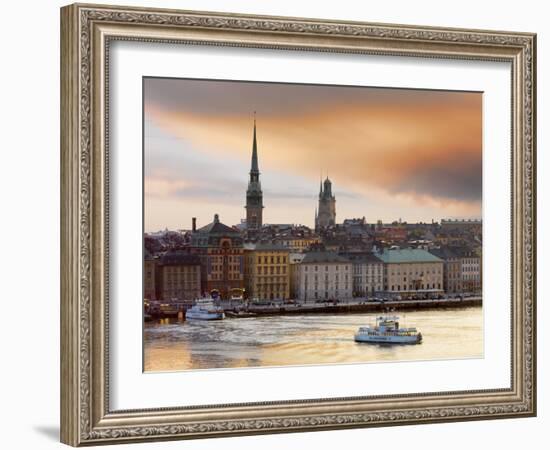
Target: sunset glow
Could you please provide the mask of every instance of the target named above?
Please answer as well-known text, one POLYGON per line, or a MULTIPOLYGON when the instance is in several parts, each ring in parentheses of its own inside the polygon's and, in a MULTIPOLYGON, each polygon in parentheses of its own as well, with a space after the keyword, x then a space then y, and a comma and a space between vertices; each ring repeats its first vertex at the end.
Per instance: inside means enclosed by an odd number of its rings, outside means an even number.
POLYGON ((482 183, 482 93, 256 83, 146 78, 144 91, 145 231, 189 228, 192 216, 202 225, 209 223, 216 212, 228 226, 238 223, 243 216, 252 141, 253 112, 257 111, 258 149, 265 208, 264 223, 301 223, 312 227, 320 177, 331 176, 337 201, 337 220, 365 216, 368 222, 402 220, 411 222, 458 218, 481 217, 482 183))

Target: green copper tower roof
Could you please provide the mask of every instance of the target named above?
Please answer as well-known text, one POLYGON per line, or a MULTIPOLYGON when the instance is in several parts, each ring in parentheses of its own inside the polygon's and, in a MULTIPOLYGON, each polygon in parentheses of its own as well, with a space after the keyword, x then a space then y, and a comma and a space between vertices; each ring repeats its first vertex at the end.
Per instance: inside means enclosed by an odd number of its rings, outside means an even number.
POLYGON ((443 260, 423 249, 386 249, 381 253, 375 255, 385 263, 420 263, 443 262, 443 260))

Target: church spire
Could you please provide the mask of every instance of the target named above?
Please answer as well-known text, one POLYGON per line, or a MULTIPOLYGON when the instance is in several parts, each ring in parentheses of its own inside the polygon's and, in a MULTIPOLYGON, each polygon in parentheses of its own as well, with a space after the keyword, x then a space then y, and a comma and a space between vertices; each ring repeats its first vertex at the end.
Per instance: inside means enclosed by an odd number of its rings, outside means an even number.
POLYGON ((251 168, 249 174, 249 181, 246 196, 246 221, 248 231, 258 231, 262 225, 263 194, 261 189, 260 176, 258 161, 258 155, 256 131, 256 115, 254 111, 253 143, 252 148, 251 168))
POLYGON ((257 149, 256 126, 256 113, 254 110, 254 118, 253 139, 253 147, 252 151, 251 168, 250 173, 252 174, 253 173, 258 174, 259 172, 258 158, 257 149))

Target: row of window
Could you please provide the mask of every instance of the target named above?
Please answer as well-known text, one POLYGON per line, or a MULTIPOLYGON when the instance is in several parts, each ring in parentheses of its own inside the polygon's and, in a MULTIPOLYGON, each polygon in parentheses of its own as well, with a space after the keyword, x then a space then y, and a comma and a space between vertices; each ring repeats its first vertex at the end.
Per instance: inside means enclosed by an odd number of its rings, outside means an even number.
POLYGON ((174 281, 196 281, 200 280, 199 274, 168 274, 165 278, 165 280, 169 282, 174 281))
MULTIPOLYGON (((411 285, 402 285, 404 286, 398 285, 397 286, 393 285, 391 287, 392 292, 396 290, 399 291, 403 290, 404 291, 417 290, 422 289, 420 290, 429 289, 436 289, 436 283, 429 283, 425 284, 421 284, 420 287, 411 285), (400 288, 402 287, 403 289, 400 288)), ((437 283, 437 289, 441 289, 441 283, 437 283)))
POLYGON ((210 255, 215 254, 224 254, 222 255, 229 254, 235 254, 237 255, 242 254, 242 249, 228 249, 227 247, 223 247, 225 248, 219 250, 215 249, 211 249, 209 253, 210 255))
POLYGON ((257 259, 257 264, 262 264, 262 260, 264 264, 286 264, 287 262, 287 257, 285 256, 258 256, 257 259))
POLYGON ((307 247, 311 244, 319 242, 318 238, 312 240, 298 240, 280 241, 282 245, 291 248, 303 248, 307 247))
POLYGON ((380 265, 369 265, 365 267, 360 265, 354 265, 354 273, 360 274, 359 273, 363 272, 364 271, 361 269, 365 268, 366 269, 364 272, 367 273, 378 273, 382 271, 384 266, 380 265))
POLYGON ((194 289, 200 286, 200 282, 183 282, 175 280, 173 281, 167 280, 164 284, 164 288, 173 288, 177 287, 187 289, 194 289))
MULTIPOLYGON (((337 283, 336 282, 334 287, 336 291, 340 288, 340 285, 337 283)), ((343 286, 343 287, 346 291, 349 287, 349 284, 347 283, 346 282, 343 286)), ((318 283, 314 283, 313 287, 314 287, 315 290, 317 290, 319 285, 318 283)), ((308 285, 309 284, 305 283, 304 288, 307 292, 308 288, 308 285)), ((325 289, 329 290, 329 286, 326 282, 325 285, 325 289)))
POLYGON ((287 273, 286 266, 279 266, 275 267, 271 266, 272 267, 257 267, 257 274, 260 275, 263 273, 264 275, 271 274, 285 274, 287 273))
POLYGON ((213 263, 217 263, 221 264, 229 262, 230 263, 240 263, 242 259, 242 256, 209 256, 210 262, 213 263))
POLYGON ((479 280, 479 274, 466 274, 463 276, 463 280, 469 280, 467 281, 475 280, 479 280))
POLYGON ((287 280, 287 277, 285 276, 279 276, 273 275, 275 276, 260 276, 257 278, 257 282, 265 282, 278 281, 282 281, 287 280))
POLYGON ((165 272, 169 274, 172 273, 177 273, 188 272, 195 273, 199 271, 199 267, 198 265, 195 265, 191 266, 166 266, 163 268, 165 272))
MULTIPOLYGON (((318 281, 319 277, 316 273, 314 276, 314 280, 317 281, 318 281)), ((325 281, 329 282, 329 275, 325 275, 325 281)), ((339 279, 339 275, 337 273, 335 276, 336 283, 339 279)), ((304 279, 307 284, 308 279, 308 275, 305 275, 304 279)), ((347 282, 348 278, 348 274, 345 274, 345 279, 347 282)))
MULTIPOLYGON (((224 270, 224 266, 223 265, 219 265, 215 264, 211 266, 211 272, 220 272, 224 270)), ((240 265, 231 264, 227 266, 227 270, 230 271, 240 272, 240 265)))
POLYGON ((465 264, 467 264, 479 265, 479 258, 474 258, 476 259, 463 259, 462 262, 463 266, 465 264))
POLYGON ((353 282, 358 285, 361 284, 377 282, 380 283, 382 282, 382 278, 381 276, 373 277, 364 278, 358 277, 354 277, 353 282))
MULTIPOLYGON (((233 272, 229 272, 227 278, 225 279, 230 280, 242 280, 243 276, 239 273, 233 272)), ((209 279, 218 281, 219 280, 224 280, 223 273, 213 273, 209 275, 209 279)))
MULTIPOLYGON (((435 273, 439 274, 441 273, 441 269, 439 266, 437 269, 433 268, 424 270, 422 268, 413 270, 411 269, 407 272, 408 271, 403 271, 403 275, 414 275, 423 275, 424 273, 428 274, 430 273, 437 274, 435 273)), ((402 271, 398 270, 392 270, 390 274, 392 276, 396 275, 400 276, 402 271)))
MULTIPOLYGON (((341 265, 336 265, 334 266, 336 271, 339 271, 341 265)), ((328 265, 324 265, 325 269, 325 273, 329 271, 329 267, 328 265)), ((318 272, 319 268, 319 266, 315 265, 314 267, 314 271, 317 272, 318 272)), ((307 272, 308 271, 308 267, 306 264, 303 269, 307 272)), ((349 266, 347 265, 344 266, 346 272, 347 271, 349 270, 349 266)))

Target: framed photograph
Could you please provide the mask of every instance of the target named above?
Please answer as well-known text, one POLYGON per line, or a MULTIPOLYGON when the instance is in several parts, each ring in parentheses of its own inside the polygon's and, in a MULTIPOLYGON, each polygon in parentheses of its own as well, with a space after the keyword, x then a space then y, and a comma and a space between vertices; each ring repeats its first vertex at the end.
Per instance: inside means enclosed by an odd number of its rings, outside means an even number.
POLYGON ((536 291, 535 130, 536 36, 530 33, 457 29, 76 4, 61 8, 61 263, 61 441, 74 446, 130 442, 535 416, 536 412, 536 291))

